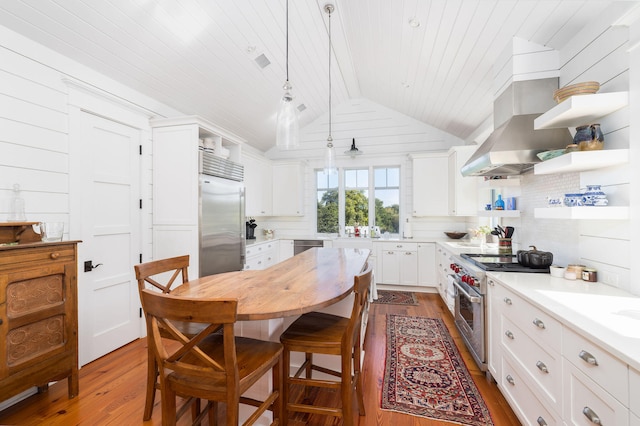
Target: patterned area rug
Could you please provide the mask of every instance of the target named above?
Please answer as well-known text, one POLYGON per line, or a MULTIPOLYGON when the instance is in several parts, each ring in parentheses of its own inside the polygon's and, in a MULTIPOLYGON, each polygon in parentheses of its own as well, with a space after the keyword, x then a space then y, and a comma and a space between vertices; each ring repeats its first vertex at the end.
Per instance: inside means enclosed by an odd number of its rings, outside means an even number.
POLYGON ((444 323, 439 319, 398 315, 387 315, 387 348, 381 407, 384 409, 467 425, 482 426, 493 425, 488 409, 469 373, 444 323))
POLYGON ((413 292, 399 291, 382 290, 378 290, 378 299, 374 300, 374 303, 385 304, 395 304, 414 305, 418 305, 418 303, 415 295, 413 292))

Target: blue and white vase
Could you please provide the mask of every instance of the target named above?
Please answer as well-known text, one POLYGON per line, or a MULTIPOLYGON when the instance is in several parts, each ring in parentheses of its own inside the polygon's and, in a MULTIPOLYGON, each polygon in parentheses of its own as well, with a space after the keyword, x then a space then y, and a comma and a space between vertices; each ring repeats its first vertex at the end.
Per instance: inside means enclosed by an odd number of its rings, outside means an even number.
POLYGON ((587 191, 583 195, 582 201, 584 206, 608 206, 608 201, 606 195, 601 189, 601 185, 587 185, 587 191))

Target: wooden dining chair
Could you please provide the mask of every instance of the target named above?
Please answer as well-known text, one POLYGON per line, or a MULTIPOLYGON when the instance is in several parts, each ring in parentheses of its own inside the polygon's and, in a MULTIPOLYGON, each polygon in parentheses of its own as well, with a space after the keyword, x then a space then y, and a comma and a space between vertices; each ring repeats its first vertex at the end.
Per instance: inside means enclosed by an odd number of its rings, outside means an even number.
POLYGON ((177 410, 176 397, 194 397, 208 402, 193 423, 198 423, 208 414, 210 424, 216 424, 218 402, 226 404, 226 426, 237 426, 239 418, 239 404, 246 404, 257 407, 243 425, 253 425, 267 409, 273 412, 272 425, 278 425, 281 417, 282 344, 278 343, 235 336, 234 330, 237 314, 237 299, 213 299, 180 297, 144 289, 141 293, 142 303, 150 333, 150 343, 158 360, 160 385, 162 396, 162 425, 176 425, 177 418, 187 409, 177 410), (248 389, 270 371, 273 385, 263 401, 242 397, 248 389), (206 327, 195 336, 186 336, 174 325, 176 321, 200 323, 206 327), (163 337, 163 332, 171 334, 173 341, 163 337), (221 324, 224 330, 220 333, 215 332, 221 324))
POLYGON ((354 278, 354 299, 351 314, 349 318, 318 312, 313 312, 302 315, 285 330, 279 339, 284 346, 283 359, 284 368, 283 395, 283 425, 287 424, 289 412, 299 412, 342 417, 344 425, 353 425, 353 393, 357 395, 358 408, 361 416, 365 414, 361 377, 361 340, 363 315, 368 299, 368 294, 372 277, 372 270, 369 266, 366 271, 354 278), (290 402, 290 385, 301 385, 306 389, 313 386, 337 389, 341 392, 341 408, 327 407, 290 402), (341 356, 341 372, 313 364, 313 354, 327 354, 341 356), (305 352, 305 361, 293 376, 289 374, 291 358, 291 352, 305 352), (312 378, 312 370, 341 378, 339 381, 312 378), (304 370, 305 376, 301 377, 304 370))
MULTIPOLYGON (((188 268, 190 260, 189 254, 175 257, 157 260, 139 264, 134 266, 135 273, 138 284, 139 292, 147 287, 147 283, 165 294, 170 293, 173 287, 188 281, 188 268)), ((159 372, 157 363, 155 359, 150 343, 148 346, 148 364, 146 393, 143 420, 148 420, 152 417, 153 407, 156 391, 159 387, 158 376, 159 372)), ((175 324, 185 335, 195 335, 204 328, 199 325, 192 323, 177 323, 175 324)), ((171 338, 168 334, 163 332, 163 336, 171 338)), ((199 407, 196 406, 194 410, 198 411, 199 407)))

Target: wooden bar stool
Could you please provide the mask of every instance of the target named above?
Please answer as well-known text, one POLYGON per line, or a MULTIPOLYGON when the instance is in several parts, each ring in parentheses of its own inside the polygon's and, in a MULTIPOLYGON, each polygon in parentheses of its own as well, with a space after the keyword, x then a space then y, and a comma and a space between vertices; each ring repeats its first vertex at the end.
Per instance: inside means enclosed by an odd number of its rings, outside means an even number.
POLYGON ((342 417, 344 425, 353 425, 353 393, 356 393, 360 416, 365 415, 361 378, 361 325, 371 283, 372 271, 370 266, 366 271, 354 278, 354 301, 350 317, 346 318, 325 313, 315 312, 304 314, 288 327, 279 339, 284 346, 283 359, 285 372, 283 384, 283 404, 284 410, 282 424, 286 426, 289 412, 300 412, 342 417), (333 407, 326 407, 290 402, 289 398, 291 385, 313 386, 337 389, 341 392, 342 407, 333 407), (341 368, 340 372, 313 364, 313 353, 336 355, 341 357, 341 368), (305 361, 293 376, 289 375, 291 352, 305 352, 305 361), (339 381, 312 378, 313 370, 341 378, 339 381), (303 370, 306 377, 301 377, 303 370))
POLYGON ((160 387, 162 394, 162 426, 175 425, 178 417, 187 410, 183 407, 177 411, 176 396, 209 401, 194 421, 196 425, 208 414, 209 424, 216 424, 218 401, 226 404, 226 426, 237 426, 239 419, 239 404, 247 404, 257 408, 243 425, 253 425, 267 409, 273 412, 272 425, 278 425, 281 417, 282 344, 278 343, 234 336, 234 326, 237 316, 237 299, 228 299, 185 298, 143 289, 140 294, 150 334, 150 343, 158 362, 160 387), (241 396, 269 371, 273 382, 269 393, 263 401, 241 396), (175 322, 193 322, 205 326, 200 333, 190 337, 185 335, 175 326, 175 322), (162 336, 165 332, 171 336, 174 342, 162 336), (222 332, 215 332, 222 325, 222 332))

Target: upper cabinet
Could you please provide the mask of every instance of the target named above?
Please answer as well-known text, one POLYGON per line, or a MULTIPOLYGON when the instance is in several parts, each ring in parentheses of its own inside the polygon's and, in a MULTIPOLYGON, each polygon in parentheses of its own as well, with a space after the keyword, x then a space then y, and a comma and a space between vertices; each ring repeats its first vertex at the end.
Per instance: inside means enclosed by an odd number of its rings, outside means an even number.
POLYGON ((248 154, 244 153, 242 161, 245 169, 244 181, 245 189, 245 212, 246 216, 273 216, 273 203, 272 196, 273 192, 272 179, 272 168, 271 161, 261 156, 248 154))
POLYGON ((304 216, 304 194, 305 184, 304 168, 301 162, 294 162, 292 163, 274 163, 272 169, 273 192, 272 196, 273 216, 304 216))
POLYGON ((543 129, 567 127, 574 127, 589 124, 624 107, 628 104, 628 92, 612 92, 587 95, 572 96, 551 109, 534 120, 534 129, 543 129))
POLYGON ((480 178, 476 177, 463 177, 460 171, 462 167, 476 150, 479 146, 474 145, 470 146, 455 146, 450 149, 448 155, 448 186, 449 190, 448 203, 448 214, 452 216, 475 216, 478 210, 477 201, 477 186, 480 178))

